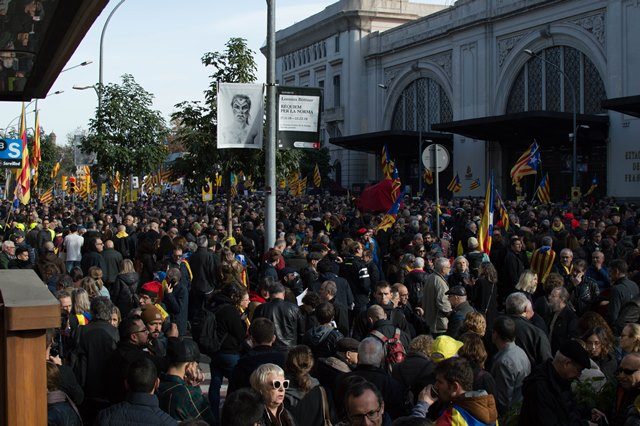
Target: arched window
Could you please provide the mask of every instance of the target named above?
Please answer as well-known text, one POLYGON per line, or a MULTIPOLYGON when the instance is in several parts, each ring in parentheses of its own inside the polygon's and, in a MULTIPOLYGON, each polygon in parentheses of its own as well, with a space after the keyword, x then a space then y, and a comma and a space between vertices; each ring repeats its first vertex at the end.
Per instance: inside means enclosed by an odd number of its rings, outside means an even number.
MULTIPOLYGON (((534 57, 529 60, 520 71, 510 91, 507 104, 506 113, 543 110, 552 111, 573 112, 572 88, 565 77, 556 68, 542 60, 534 57)), ((546 60, 558 66, 567 76, 575 87, 578 112, 585 114, 599 114, 607 112, 601 107, 601 101, 607 99, 604 84, 596 68, 589 58, 577 49, 567 46, 555 46, 546 49, 537 54, 546 60)))
POLYGON ((395 107, 391 126, 393 130, 397 130, 430 131, 433 124, 452 121, 452 111, 451 104, 443 88, 434 80, 430 78, 419 78, 410 83, 402 92, 395 107))

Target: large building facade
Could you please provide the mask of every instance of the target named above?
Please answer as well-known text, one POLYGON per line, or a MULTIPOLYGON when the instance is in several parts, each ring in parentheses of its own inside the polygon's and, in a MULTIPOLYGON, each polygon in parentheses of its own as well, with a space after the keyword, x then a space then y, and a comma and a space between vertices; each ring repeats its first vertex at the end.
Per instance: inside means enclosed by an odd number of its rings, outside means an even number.
MULTIPOLYGON (((323 142, 330 149, 337 182, 346 187, 359 186, 380 178, 379 147, 386 142, 399 161, 402 180, 417 190, 421 167, 418 153, 431 142, 441 143, 451 150, 452 163, 441 176, 445 181, 457 174, 462 182, 462 195, 480 195, 490 171, 507 194, 514 195, 508 172, 520 154, 535 140, 542 149, 541 173, 548 174, 555 197, 568 196, 573 174, 573 136, 577 147, 576 167, 577 183, 585 192, 595 177, 598 183, 596 194, 629 198, 640 196, 640 124, 638 109, 640 62, 640 0, 459 0, 449 7, 410 3, 405 0, 343 0, 277 34, 278 76, 279 84, 324 87, 323 142), (480 177, 482 188, 471 190, 469 184, 480 177)), ((536 185, 535 176, 523 180, 524 191, 530 196, 536 185)))

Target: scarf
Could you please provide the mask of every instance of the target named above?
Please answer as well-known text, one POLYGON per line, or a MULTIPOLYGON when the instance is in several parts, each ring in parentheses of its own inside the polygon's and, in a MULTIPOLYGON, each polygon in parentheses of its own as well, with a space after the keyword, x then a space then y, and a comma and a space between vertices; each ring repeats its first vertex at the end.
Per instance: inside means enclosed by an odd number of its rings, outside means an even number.
POLYGON ((128 237, 128 235, 126 231, 119 231, 116 235, 117 238, 124 238, 128 237))
POLYGON ((552 225, 551 227, 554 232, 559 232, 563 230, 564 230, 564 224, 562 223, 558 226, 552 225))

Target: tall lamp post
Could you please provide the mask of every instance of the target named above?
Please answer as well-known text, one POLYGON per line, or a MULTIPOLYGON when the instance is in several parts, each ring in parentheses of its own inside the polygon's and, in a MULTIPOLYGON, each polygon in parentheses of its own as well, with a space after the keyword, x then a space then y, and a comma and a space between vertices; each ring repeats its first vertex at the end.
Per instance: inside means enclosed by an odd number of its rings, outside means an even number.
POLYGON ((276 0, 266 0, 267 4, 267 115, 267 134, 265 158, 265 190, 266 194, 265 211, 265 251, 274 246, 276 234, 276 194, 277 190, 276 185, 276 79, 276 49, 275 26, 275 14, 276 0))
MULTIPOLYGON (((99 76, 98 87, 96 91, 98 98, 98 132, 100 133, 102 130, 101 118, 102 104, 103 78, 103 66, 104 62, 103 58, 104 44, 104 39, 107 27, 112 17, 117 10, 126 0, 120 0, 112 10, 108 16, 103 26, 100 39, 99 62, 99 76)), ((101 210, 103 206, 102 179, 99 167, 96 174, 97 198, 97 209, 101 210)))
POLYGON ((576 96, 577 94, 575 86, 569 77, 559 66, 535 53, 529 49, 525 49, 524 52, 531 57, 540 59, 554 68, 562 75, 569 85, 571 89, 572 95, 573 115, 572 113, 573 123, 572 127, 573 131, 571 135, 572 143, 572 186, 576 187, 577 185, 577 111, 578 107, 576 101, 576 96))

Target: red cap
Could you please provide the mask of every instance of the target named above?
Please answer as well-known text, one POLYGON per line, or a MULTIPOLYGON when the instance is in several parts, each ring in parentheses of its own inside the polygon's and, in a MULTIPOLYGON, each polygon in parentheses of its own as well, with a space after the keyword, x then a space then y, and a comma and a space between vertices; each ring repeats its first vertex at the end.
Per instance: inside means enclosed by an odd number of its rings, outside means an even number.
POLYGON ((143 293, 153 297, 158 297, 160 294, 162 289, 162 285, 163 284, 158 281, 151 281, 142 285, 141 289, 141 293, 143 293))

